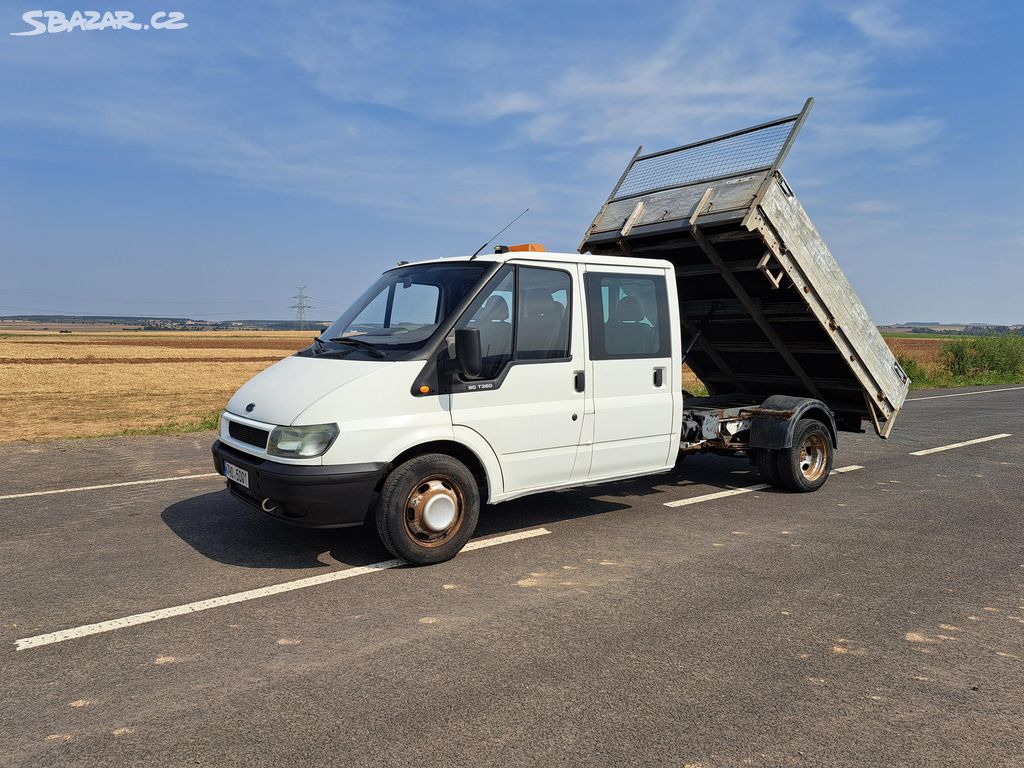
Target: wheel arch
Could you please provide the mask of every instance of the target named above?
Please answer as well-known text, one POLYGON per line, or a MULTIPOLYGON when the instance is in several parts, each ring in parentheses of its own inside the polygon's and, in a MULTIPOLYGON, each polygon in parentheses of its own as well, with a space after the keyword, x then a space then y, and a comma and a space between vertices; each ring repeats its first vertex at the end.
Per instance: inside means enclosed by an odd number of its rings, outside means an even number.
POLYGON ((797 423, 803 419, 814 419, 824 424, 830 436, 833 450, 838 448, 837 431, 834 414, 826 404, 816 399, 777 395, 767 398, 760 406, 767 410, 791 412, 790 417, 783 419, 755 416, 751 423, 750 445, 752 448, 777 449, 787 448, 793 446, 793 437, 797 423))
POLYGON ((385 480, 394 468, 417 456, 433 453, 448 455, 463 463, 470 470, 477 482, 481 500, 488 500, 492 491, 492 485, 485 464, 475 451, 464 444, 453 440, 439 439, 424 442, 408 448, 393 459, 385 468, 378 481, 376 490, 379 491, 385 480))

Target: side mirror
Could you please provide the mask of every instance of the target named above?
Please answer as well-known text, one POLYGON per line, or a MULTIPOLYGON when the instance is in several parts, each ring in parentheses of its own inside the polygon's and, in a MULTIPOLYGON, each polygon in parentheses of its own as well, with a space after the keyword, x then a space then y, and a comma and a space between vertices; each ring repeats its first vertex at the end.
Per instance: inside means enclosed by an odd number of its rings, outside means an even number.
POLYGON ((466 378, 474 379, 480 377, 483 367, 480 333, 478 328, 463 328, 455 331, 455 342, 456 360, 460 373, 466 378))

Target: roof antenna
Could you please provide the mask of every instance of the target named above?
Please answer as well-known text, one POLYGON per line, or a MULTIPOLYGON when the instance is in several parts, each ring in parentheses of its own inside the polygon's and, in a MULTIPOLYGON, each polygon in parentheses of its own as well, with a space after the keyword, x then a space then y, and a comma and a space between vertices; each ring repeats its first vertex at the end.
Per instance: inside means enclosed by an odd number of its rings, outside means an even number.
POLYGON ((471 256, 470 260, 474 260, 478 254, 482 251, 495 239, 500 235, 520 218, 528 212, 530 208, 527 208, 517 216, 488 240, 471 256))

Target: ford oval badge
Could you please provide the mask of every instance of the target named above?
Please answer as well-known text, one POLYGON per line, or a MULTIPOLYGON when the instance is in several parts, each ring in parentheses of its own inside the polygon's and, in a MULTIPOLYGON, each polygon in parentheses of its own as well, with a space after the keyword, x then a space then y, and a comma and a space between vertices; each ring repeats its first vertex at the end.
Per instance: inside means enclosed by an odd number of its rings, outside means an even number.
POLYGON ((245 410, 247 413, 251 413, 255 408, 256 407, 255 403, 250 403, 246 405, 245 410))

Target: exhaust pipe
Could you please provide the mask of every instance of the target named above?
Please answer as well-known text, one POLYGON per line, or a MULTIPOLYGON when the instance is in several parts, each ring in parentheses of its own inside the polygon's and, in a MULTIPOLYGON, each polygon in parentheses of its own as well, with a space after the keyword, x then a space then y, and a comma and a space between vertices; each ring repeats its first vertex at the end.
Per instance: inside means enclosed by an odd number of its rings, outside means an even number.
POLYGON ((268 513, 272 513, 276 511, 278 507, 278 503, 268 498, 264 498, 261 503, 261 508, 264 512, 268 513))

